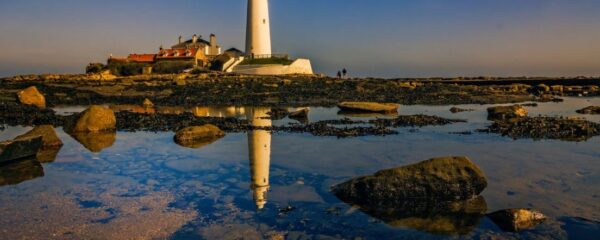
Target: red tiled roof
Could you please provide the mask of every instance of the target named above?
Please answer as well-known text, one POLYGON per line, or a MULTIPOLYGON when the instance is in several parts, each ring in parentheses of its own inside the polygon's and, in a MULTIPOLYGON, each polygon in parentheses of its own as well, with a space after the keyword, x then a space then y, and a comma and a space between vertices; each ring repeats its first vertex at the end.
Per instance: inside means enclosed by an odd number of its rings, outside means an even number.
POLYGON ((128 56, 128 60, 132 62, 154 62, 156 57, 156 54, 131 54, 128 56))
POLYGON ((197 48, 193 48, 189 49, 164 49, 159 52, 157 56, 158 59, 163 59, 184 58, 194 58, 198 50, 197 48))

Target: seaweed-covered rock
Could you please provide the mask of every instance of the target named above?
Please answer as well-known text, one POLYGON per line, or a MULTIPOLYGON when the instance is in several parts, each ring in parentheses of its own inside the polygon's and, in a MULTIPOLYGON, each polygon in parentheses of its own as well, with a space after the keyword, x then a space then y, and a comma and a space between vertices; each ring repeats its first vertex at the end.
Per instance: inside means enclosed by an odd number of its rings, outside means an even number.
POLYGON ((596 136, 600 135, 600 124, 581 119, 550 117, 523 117, 504 120, 497 120, 486 129, 478 131, 483 132, 496 133, 516 139, 522 139, 526 138, 537 139, 556 139, 566 141, 584 141, 596 136))
POLYGON ((577 113, 584 114, 600 114, 600 106, 590 106, 576 111, 577 113))
POLYGON ((547 219, 547 217, 539 211, 531 209, 507 209, 494 212, 487 215, 495 224, 499 226, 502 230, 510 232, 515 232, 531 228, 539 224, 547 219))
POLYGON ((198 126, 188 127, 178 131, 175 136, 174 139, 177 144, 187 147, 194 148, 198 148, 209 144, 225 136, 225 133, 220 129, 218 127, 211 124, 207 124, 202 126, 198 126))
POLYGON ((114 113, 111 109, 96 105, 92 105, 86 110, 80 114, 79 118, 71 131, 74 132, 91 132, 114 131, 116 128, 116 118, 114 113))
POLYGON ((332 187, 332 191, 336 196, 344 201, 360 205, 385 206, 391 206, 402 203, 409 199, 434 199, 440 201, 452 201, 469 199, 479 195, 487 186, 487 180, 480 168, 473 163, 466 157, 444 157, 432 159, 408 166, 379 171, 373 175, 356 178, 332 187))
POLYGON ((520 105, 515 105, 511 106, 501 106, 491 107, 487 109, 488 113, 488 119, 492 120, 501 119, 509 119, 513 118, 524 117, 528 115, 528 111, 520 105))
POLYGON ((42 137, 38 136, 33 136, 35 137, 22 138, 18 140, 10 141, 0 142, 0 163, 10 162, 31 157, 36 156, 38 152, 42 145, 42 137))
POLYGON ((455 113, 466 112, 471 111, 475 111, 472 109, 465 109, 456 107, 452 107, 450 110, 450 112, 455 113))
POLYGON ((355 112, 381 112, 385 113, 394 112, 399 108, 399 104, 391 103, 386 103, 366 102, 343 102, 338 104, 339 108, 344 111, 355 112))
POLYGON ((24 104, 25 105, 33 105, 38 107, 39 108, 45 108, 46 106, 46 101, 44 95, 41 94, 35 86, 30 87, 18 92, 17 95, 20 103, 24 104))

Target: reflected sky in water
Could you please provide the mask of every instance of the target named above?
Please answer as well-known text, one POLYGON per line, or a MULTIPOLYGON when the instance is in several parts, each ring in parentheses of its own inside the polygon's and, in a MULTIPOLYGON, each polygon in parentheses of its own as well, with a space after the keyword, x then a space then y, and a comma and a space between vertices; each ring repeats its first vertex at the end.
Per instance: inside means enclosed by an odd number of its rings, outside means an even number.
MULTIPOLYGON (((599 137, 577 143, 552 140, 515 140, 492 134, 455 135, 450 132, 471 131, 487 126, 485 105, 461 105, 476 111, 453 114, 448 111, 451 106, 402 106, 399 111, 403 115, 421 113, 449 118, 468 119, 467 123, 416 129, 401 128, 398 135, 338 139, 334 137, 316 137, 306 134, 272 133, 263 130, 230 134, 216 142, 198 149, 184 148, 173 143, 173 133, 119 132, 113 136, 71 136, 57 128, 58 135, 64 143, 54 162, 43 164, 43 177, 38 174, 17 184, 0 186, 0 211, 5 216, 0 221, 0 230, 9 232, 8 237, 29 234, 34 238, 51 233, 57 236, 106 236, 110 232, 124 238, 136 236, 183 239, 190 238, 220 239, 226 236, 265 237, 280 234, 288 236, 314 236, 320 234, 337 238, 350 238, 359 236, 376 239, 404 236, 408 238, 445 238, 449 235, 430 232, 418 226, 417 218, 396 219, 393 223, 374 218, 342 202, 329 193, 330 186, 356 176, 370 174, 381 169, 401 166, 438 156, 459 155, 469 156, 487 174, 489 186, 483 193, 488 212, 509 208, 535 207, 554 219, 577 216, 600 221, 600 164, 599 137), (20 214, 25 208, 28 214, 20 214)), ((529 237, 547 234, 565 234, 556 219, 521 235, 503 233, 485 217, 473 220, 474 228, 456 230, 466 237, 487 236, 492 233, 510 237, 529 237)), ((274 121, 265 118, 269 108, 195 108, 197 115, 248 118, 256 126, 282 125, 295 121, 287 119, 274 121)), ((574 110, 591 105, 600 105, 600 98, 584 99, 569 98, 563 103, 542 103, 537 107, 527 107, 531 115, 577 115, 574 110)), ((312 107, 309 116, 310 121, 344 118, 334 109, 312 107)), ((31 129, 27 127, 10 127, 2 132, 0 140, 11 139, 31 129)), ((444 225, 434 214, 427 223, 444 225)), ((60 108, 66 112, 78 112, 82 108, 60 108)), ((591 121, 600 122, 599 116, 584 115, 591 121)))

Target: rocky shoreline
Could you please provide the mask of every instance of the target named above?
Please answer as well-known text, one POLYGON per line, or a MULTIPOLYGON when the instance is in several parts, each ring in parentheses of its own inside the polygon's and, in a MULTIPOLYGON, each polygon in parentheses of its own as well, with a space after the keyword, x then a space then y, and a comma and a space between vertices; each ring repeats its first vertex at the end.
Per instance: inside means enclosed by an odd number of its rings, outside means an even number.
MULTIPOLYGON (((266 127, 253 126, 247 120, 235 118, 207 117, 198 117, 189 112, 175 114, 155 113, 138 113, 127 111, 120 111, 115 113, 116 121, 116 131, 150 131, 154 132, 177 131, 186 127, 212 124, 229 133, 257 130, 265 130, 276 132, 308 133, 317 136, 333 136, 341 138, 374 135, 379 136, 397 134, 392 128, 403 127, 419 127, 450 124, 465 121, 440 118, 435 116, 419 115, 413 115, 399 116, 393 119, 380 119, 368 121, 356 121, 348 119, 336 120, 326 120, 307 123, 290 123, 286 125, 266 127)), ((51 125, 55 127, 64 127, 73 123, 79 114, 74 114, 67 116, 58 115, 52 109, 40 109, 36 107, 18 104, 10 103, 0 103, 0 125, 20 126, 51 125)))
POLYGON ((552 101, 561 96, 600 96, 599 79, 539 79, 445 79, 439 78, 417 79, 340 79, 318 76, 252 76, 215 73, 206 73, 195 75, 186 74, 174 75, 145 75, 104 79, 94 75, 42 75, 20 76, 0 79, 0 101, 7 102, 16 101, 16 92, 33 85, 46 94, 49 106, 60 105, 121 104, 141 103, 146 97, 156 104, 164 106, 189 106, 200 105, 223 106, 267 106, 271 107, 292 106, 334 106, 343 101, 359 101, 384 102, 411 105, 416 104, 438 105, 461 104, 482 104, 513 103, 531 101, 552 101))

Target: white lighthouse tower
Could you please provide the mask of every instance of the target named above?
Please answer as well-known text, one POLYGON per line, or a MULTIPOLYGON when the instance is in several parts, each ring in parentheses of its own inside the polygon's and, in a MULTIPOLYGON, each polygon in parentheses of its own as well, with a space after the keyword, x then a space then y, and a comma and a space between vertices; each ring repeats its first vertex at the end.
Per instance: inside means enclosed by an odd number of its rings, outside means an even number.
POLYGON ((250 56, 257 56, 261 55, 264 57, 268 57, 272 54, 271 43, 269 8, 269 4, 268 0, 248 0, 247 24, 246 37, 246 54, 250 56))

